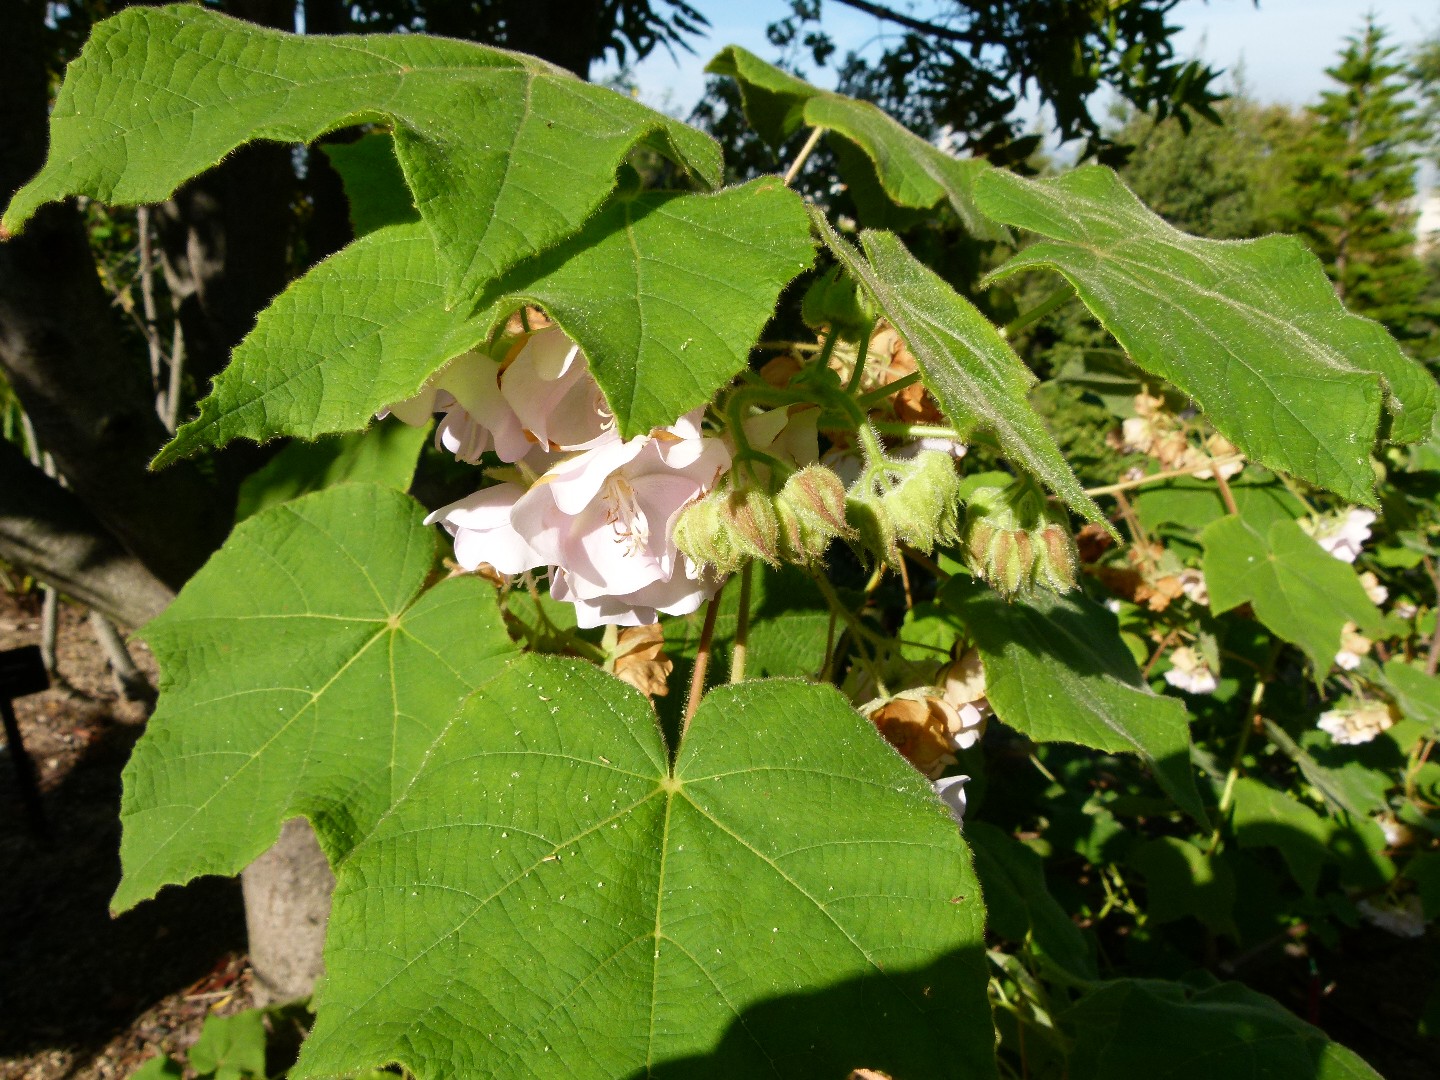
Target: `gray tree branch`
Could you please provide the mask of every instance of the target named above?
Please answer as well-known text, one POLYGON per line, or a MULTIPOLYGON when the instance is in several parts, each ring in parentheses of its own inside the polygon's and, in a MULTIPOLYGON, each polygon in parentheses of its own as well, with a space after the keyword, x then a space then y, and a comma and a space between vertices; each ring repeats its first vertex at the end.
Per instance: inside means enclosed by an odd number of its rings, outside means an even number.
POLYGON ((161 612, 173 597, 172 591, 132 555, 124 550, 75 496, 37 468, 12 444, 0 439, 0 559, 128 627, 138 627, 161 612))

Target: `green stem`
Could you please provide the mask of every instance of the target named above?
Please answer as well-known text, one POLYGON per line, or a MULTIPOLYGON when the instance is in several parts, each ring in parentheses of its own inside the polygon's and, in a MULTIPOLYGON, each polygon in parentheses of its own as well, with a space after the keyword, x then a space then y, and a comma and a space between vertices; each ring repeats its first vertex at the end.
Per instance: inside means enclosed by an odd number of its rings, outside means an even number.
POLYGON ((955 428, 934 425, 914 424, 895 422, 882 422, 878 421, 871 424, 881 434, 902 439, 915 439, 926 437, 963 441, 966 437, 955 428))
POLYGON ((876 322, 872 321, 866 328, 865 332, 858 341, 855 365, 845 389, 846 394, 852 396, 856 395, 862 383, 864 371, 868 363, 868 352, 875 328, 876 322))
POLYGON ((836 614, 845 622, 853 637, 856 654, 874 679, 878 693, 884 696, 889 696, 877 663, 870 655, 864 645, 865 639, 873 633, 864 626, 859 617, 845 606, 829 581, 822 573, 811 574, 832 612, 836 614))
POLYGON ((1262 672, 1257 676, 1234 755, 1227 773, 1217 811, 1215 823, 1207 849, 1207 854, 1214 855, 1220 849, 1222 832, 1234 798, 1234 791, 1251 735, 1255 728, 1259 710, 1281 647, 1278 642, 1272 649, 1268 660, 1262 672))
POLYGON ((729 683, 738 683, 744 681, 747 655, 749 616, 751 596, 753 561, 746 563, 741 572, 741 586, 737 624, 732 649, 732 657, 729 683))
POLYGON ((1022 330, 1063 306, 1075 297, 1076 293, 1073 287, 1067 284, 1060 287, 1037 306, 1018 316, 1001 330, 1001 336, 1009 339, 1022 330))
POLYGON ((857 402, 861 408, 867 410, 886 398, 905 389, 921 380, 921 374, 917 371, 858 397, 857 402))

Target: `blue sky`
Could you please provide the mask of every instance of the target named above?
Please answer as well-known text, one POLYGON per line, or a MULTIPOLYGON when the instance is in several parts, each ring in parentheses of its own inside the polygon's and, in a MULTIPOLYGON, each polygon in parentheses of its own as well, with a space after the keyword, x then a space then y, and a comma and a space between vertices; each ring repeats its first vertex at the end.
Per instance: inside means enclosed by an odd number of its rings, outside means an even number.
MULTIPOLYGON (((1440 0, 1261 0, 1258 10, 1250 0, 1182 0, 1171 16, 1182 29, 1176 40, 1178 53, 1231 70, 1243 65, 1245 81, 1252 95, 1260 100, 1301 104, 1315 99, 1327 83, 1323 68, 1332 64, 1345 36, 1355 30, 1372 9, 1396 45, 1413 44, 1440 27, 1440 0)), ((704 87, 703 63, 724 44, 740 44, 768 58, 773 53, 764 36, 765 26, 787 8, 782 0, 691 0, 713 23, 709 39, 695 43, 697 56, 680 55, 679 65, 661 50, 635 69, 644 101, 683 114, 699 97, 704 87)), ((833 2, 824 3, 825 26, 843 50, 872 41, 883 26, 876 19, 833 2)), ((898 4, 923 17, 929 3, 898 4)), ((825 84, 823 73, 815 81, 825 84)), ((597 69, 595 78, 607 72, 597 69)))

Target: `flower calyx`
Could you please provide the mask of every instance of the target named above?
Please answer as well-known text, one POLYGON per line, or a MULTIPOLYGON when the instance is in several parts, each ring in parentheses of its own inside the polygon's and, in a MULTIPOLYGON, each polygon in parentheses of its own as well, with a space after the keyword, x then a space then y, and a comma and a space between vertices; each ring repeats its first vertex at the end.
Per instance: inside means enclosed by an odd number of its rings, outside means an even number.
POLYGON ((972 492, 967 501, 963 546, 969 568, 1007 599, 1026 594, 1038 586, 1062 593, 1075 588, 1079 563, 1075 543, 1062 513, 1048 505, 1042 491, 1028 478, 1018 478, 1005 485, 985 485, 972 492))
POLYGON ((845 517, 858 537, 858 544, 892 567, 899 566, 899 545, 904 544, 926 553, 938 546, 956 543, 960 538, 959 513, 961 483, 950 455, 937 451, 923 451, 910 460, 897 460, 872 453, 870 464, 847 493, 845 517))

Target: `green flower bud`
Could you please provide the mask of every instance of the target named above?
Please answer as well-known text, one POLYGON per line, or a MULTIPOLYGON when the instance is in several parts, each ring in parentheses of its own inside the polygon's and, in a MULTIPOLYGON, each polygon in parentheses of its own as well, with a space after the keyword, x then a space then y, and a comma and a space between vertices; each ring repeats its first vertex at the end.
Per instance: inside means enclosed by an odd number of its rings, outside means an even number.
POLYGON ((1068 529, 1058 521, 1050 520, 1040 529, 1039 541, 1036 548, 1036 562, 1035 575, 1038 582, 1058 593, 1066 592, 1076 587, 1078 568, 1078 554, 1074 540, 1068 529))
POLYGON ((802 318, 809 327, 816 330, 827 326, 844 340, 858 340, 873 323, 875 317, 853 279, 843 275, 842 269, 837 265, 818 277, 807 290, 802 300, 802 318))
POLYGON ((939 451, 924 451, 908 463, 892 463, 893 467, 902 469, 899 483, 884 496, 885 507, 893 522, 896 536, 902 542, 927 554, 938 545, 954 544, 959 538, 959 493, 961 484, 950 456, 939 451))
POLYGON ((759 488, 747 487, 729 491, 725 499, 722 514, 723 523, 729 530, 733 547, 747 557, 759 558, 773 566, 780 566, 779 522, 772 497, 759 488))
POLYGON ((744 565, 747 557, 736 550, 724 514, 727 497, 725 492, 716 490, 686 507, 676 519, 673 536, 678 549, 700 567, 712 566, 721 574, 733 573, 744 565))
POLYGON ((857 534, 846 520, 845 489, 833 471, 821 465, 811 465, 791 475, 775 500, 774 506, 780 525, 781 556, 786 561, 805 565, 821 560, 833 539, 855 540, 857 534))
POLYGON ((969 568, 1007 598, 1027 592, 1037 585, 1062 593, 1076 586, 1078 557, 1062 511, 1049 507, 1040 489, 1029 478, 1020 478, 1003 487, 983 486, 971 494, 966 511, 964 548, 969 568))
POLYGON ((852 487, 845 500, 846 521, 854 538, 852 545, 861 556, 868 551, 886 565, 898 568, 900 559, 894 524, 880 496, 863 480, 852 487))

